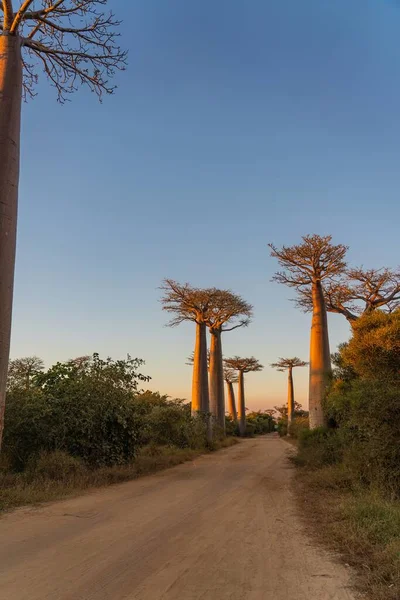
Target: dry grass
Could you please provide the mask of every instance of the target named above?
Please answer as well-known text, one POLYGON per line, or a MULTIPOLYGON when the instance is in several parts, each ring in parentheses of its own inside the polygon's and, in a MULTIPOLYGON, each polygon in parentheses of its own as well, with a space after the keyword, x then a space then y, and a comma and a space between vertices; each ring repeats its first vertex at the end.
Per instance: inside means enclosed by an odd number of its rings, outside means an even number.
POLYGON ((0 512, 9 510, 20 506, 29 505, 80 495, 86 490, 124 482, 165 469, 172 467, 195 458, 204 453, 229 447, 239 442, 236 438, 229 437, 219 441, 215 442, 211 450, 203 450, 183 449, 167 446, 150 446, 142 448, 134 461, 130 464, 89 470, 77 460, 73 470, 59 469, 54 475, 54 460, 52 460, 51 469, 34 469, 21 473, 13 473, 8 470, 5 465, 0 465, 0 512))
POLYGON ((299 467, 295 481, 297 496, 302 512, 315 535, 320 542, 341 554, 345 563, 353 567, 356 574, 356 586, 368 600, 400 600, 400 502, 387 499, 377 492, 364 489, 353 483, 349 474, 342 465, 333 465, 312 471, 299 467))

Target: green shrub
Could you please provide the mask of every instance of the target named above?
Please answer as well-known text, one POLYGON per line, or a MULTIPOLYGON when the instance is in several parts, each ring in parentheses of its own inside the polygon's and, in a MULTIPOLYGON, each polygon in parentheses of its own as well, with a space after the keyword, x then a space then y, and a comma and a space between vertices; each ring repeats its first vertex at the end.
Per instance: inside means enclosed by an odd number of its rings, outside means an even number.
POLYGON ((36 457, 32 456, 29 461, 25 472, 28 478, 36 479, 47 479, 57 481, 69 480, 74 477, 85 474, 86 469, 81 460, 62 451, 57 450, 52 452, 42 452, 36 457))
POLYGON ((309 430, 309 421, 308 417, 295 417, 290 425, 288 429, 288 432, 290 436, 296 439, 298 439, 301 434, 301 432, 305 430, 309 430))
POLYGON ((313 429, 303 429, 299 435, 299 450, 298 454, 295 458, 296 464, 306 465, 312 468, 316 468, 337 463, 342 459, 343 444, 341 439, 337 432, 324 427, 313 429))
POLYGON ((287 419, 279 419, 277 425, 277 431, 280 437, 284 437, 287 435, 288 431, 288 426, 287 419))

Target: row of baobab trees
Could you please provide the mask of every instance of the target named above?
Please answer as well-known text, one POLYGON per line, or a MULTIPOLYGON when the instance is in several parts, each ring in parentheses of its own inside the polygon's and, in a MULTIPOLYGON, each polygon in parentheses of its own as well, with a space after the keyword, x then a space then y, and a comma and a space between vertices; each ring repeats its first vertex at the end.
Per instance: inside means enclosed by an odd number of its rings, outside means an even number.
MULTIPOLYGON (((346 262, 347 246, 333 244, 331 236, 314 235, 303 236, 301 244, 279 248, 270 243, 271 256, 277 259, 281 269, 272 279, 297 290, 297 305, 304 310, 312 313, 309 363, 297 358, 282 358, 271 366, 281 371, 288 371, 288 422, 293 419, 294 405, 293 368, 309 366, 309 411, 310 429, 325 425, 322 405, 332 374, 327 312, 343 314, 352 327, 360 316, 378 309, 390 312, 400 305, 400 273, 386 268, 376 269, 348 268, 346 262)), ((239 424, 240 434, 244 435, 246 427, 245 406, 244 373, 259 371, 264 368, 255 357, 242 358, 238 356, 223 359, 222 334, 250 324, 253 313, 252 306, 232 291, 213 288, 199 289, 167 278, 162 284, 163 296, 161 300, 163 309, 173 315, 169 324, 174 327, 185 321, 194 322, 196 331, 195 346, 191 362, 193 366, 192 393, 192 414, 211 414, 221 430, 225 430, 225 405, 224 380, 227 384, 229 413, 239 424), (238 380, 238 411, 236 407, 233 384, 238 380), (210 335, 210 349, 207 351, 207 329, 210 335)))

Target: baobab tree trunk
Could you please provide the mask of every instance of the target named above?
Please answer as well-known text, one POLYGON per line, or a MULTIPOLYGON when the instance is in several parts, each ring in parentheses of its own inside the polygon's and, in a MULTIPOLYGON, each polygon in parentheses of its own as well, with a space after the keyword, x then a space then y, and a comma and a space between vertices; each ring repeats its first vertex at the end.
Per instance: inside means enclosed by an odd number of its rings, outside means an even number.
POLYGON ((289 430, 289 428, 293 420, 294 414, 294 393, 293 376, 293 372, 292 368, 289 368, 288 371, 288 435, 290 435, 289 430))
POLYGON ((209 413, 208 383, 207 364, 206 329, 205 323, 196 323, 196 336, 193 367, 192 388, 192 401, 191 405, 192 415, 195 415, 201 412, 209 413), (205 367, 205 374, 204 371, 204 365, 205 367))
POLYGON ((5 400, 10 345, 16 244, 17 209, 18 199, 19 164, 20 128, 20 123, 22 88, 22 67, 20 37, 0 33, 0 449, 4 424, 5 400))
POLYGON ((328 386, 331 373, 331 364, 329 344, 327 316, 321 281, 315 281, 312 286, 312 292, 313 310, 310 345, 310 370, 309 393, 309 420, 311 429, 324 425, 324 418, 322 406, 322 402, 328 386))
POLYGON ((221 336, 221 330, 210 330, 211 337, 210 350, 210 411, 215 418, 220 428, 225 432, 225 405, 224 386, 223 363, 221 336))
POLYGON ((228 401, 228 407, 229 413, 231 417, 234 422, 237 422, 237 415, 235 397, 233 385, 233 383, 229 381, 227 381, 228 401))
POLYGON ((244 388, 244 375, 243 371, 239 371, 238 378, 238 409, 239 431, 242 438, 245 434, 246 428, 245 401, 244 388))

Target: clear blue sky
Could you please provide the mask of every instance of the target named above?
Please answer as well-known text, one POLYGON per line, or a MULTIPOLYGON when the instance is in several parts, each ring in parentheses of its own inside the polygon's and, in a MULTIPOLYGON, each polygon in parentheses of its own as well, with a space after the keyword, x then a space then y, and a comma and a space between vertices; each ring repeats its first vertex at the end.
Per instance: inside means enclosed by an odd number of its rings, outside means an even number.
MULTIPOLYGON (((307 360, 310 318, 297 311, 289 301, 292 292, 269 281, 276 267, 268 252, 267 243, 292 244, 308 233, 332 234, 336 242, 350 244, 349 262, 367 267, 394 266, 399 262, 400 32, 400 3, 393 0, 244 0, 137 0, 125 2, 109 2, 123 22, 121 43, 130 49, 129 69, 117 77, 118 91, 101 105, 83 89, 66 106, 57 105, 54 91, 41 76, 37 98, 23 106, 22 158, 19 227, 12 356, 39 355, 48 363, 96 351, 117 358, 128 353, 146 359, 145 371, 153 377, 150 388, 189 399, 191 370, 184 364, 193 347, 193 327, 189 324, 169 330, 158 301, 160 280, 169 277, 198 286, 230 287, 255 305, 255 322, 247 329, 225 334, 225 354, 255 355, 266 366, 280 356, 297 355, 307 360)), ((248 406, 265 408, 285 399, 285 376, 268 369, 248 377, 248 406)), ((342 316, 330 319, 332 349, 349 334, 342 316)), ((307 372, 297 370, 298 399, 306 404, 307 372)))

